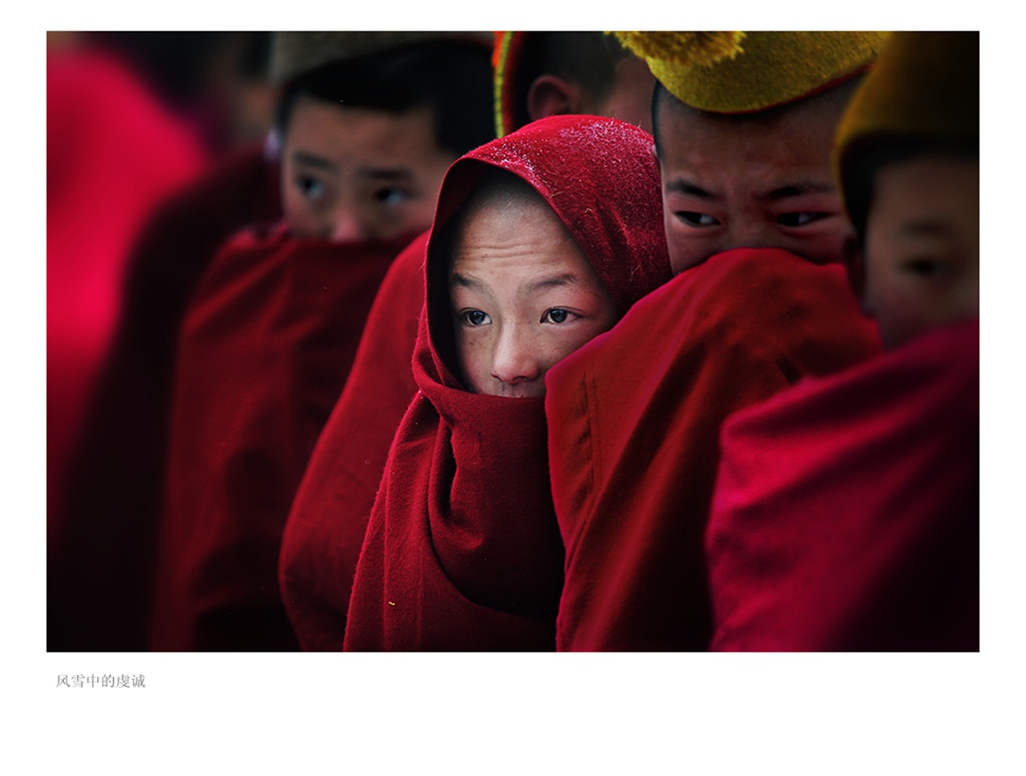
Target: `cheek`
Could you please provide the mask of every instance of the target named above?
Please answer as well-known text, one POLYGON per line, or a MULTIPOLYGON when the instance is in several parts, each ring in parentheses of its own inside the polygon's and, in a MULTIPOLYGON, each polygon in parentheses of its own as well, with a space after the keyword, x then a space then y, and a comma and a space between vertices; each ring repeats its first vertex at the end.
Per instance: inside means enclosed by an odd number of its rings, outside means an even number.
POLYGON ((795 251, 806 256, 817 264, 844 263, 844 244, 846 239, 854 234, 845 218, 833 218, 831 224, 801 240, 801 245, 795 251))
POLYGON ((922 285, 892 274, 880 277, 884 273, 877 272, 875 278, 872 272, 868 278, 866 295, 869 311, 877 320, 885 347, 890 349, 902 344, 927 330, 935 323, 937 311, 935 303, 922 285))
POLYGON ((320 216, 309 200, 293 187, 289 186, 285 190, 282 203, 283 217, 288 224, 293 233, 300 237, 323 237, 326 228, 324 219, 320 216))
POLYGON ((480 393, 491 373, 491 349, 487 331, 471 331, 459 326, 457 321, 455 338, 456 344, 456 352, 461 372, 471 388, 476 392, 480 393))
POLYGON ((717 251, 708 238, 703 238, 692 230, 684 228, 676 219, 670 220, 668 217, 665 221, 665 228, 668 251, 672 270, 675 275, 698 264, 703 260, 717 251))

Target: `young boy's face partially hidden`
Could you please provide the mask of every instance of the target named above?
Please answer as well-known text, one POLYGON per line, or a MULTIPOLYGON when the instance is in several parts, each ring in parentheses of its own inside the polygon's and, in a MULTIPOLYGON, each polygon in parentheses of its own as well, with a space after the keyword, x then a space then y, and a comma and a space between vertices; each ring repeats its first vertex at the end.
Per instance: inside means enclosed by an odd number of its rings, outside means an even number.
POLYGON ((282 195, 285 218, 295 236, 346 242, 390 239, 425 230, 430 226, 442 177, 455 156, 438 146, 433 115, 429 108, 416 108, 397 114, 381 110, 337 106, 304 95, 297 99, 290 118, 283 146, 282 195))
POLYGON ((659 159, 663 193, 665 227, 672 268, 675 274, 698 265, 714 254, 740 247, 779 247, 817 263, 840 262, 843 257, 843 242, 852 233, 832 174, 831 153, 833 134, 847 98, 846 89, 842 95, 822 95, 803 104, 748 117, 720 116, 696 111, 665 95, 658 112, 659 159))
POLYGON ((468 217, 454 246, 450 263, 449 283, 457 356, 466 386, 475 393, 514 397, 543 396, 545 392, 544 374, 552 366, 597 335, 611 328, 619 317, 615 304, 586 258, 551 209, 540 198, 512 202, 490 199, 468 217))
POLYGON ((889 164, 876 172, 866 232, 864 301, 867 311, 877 318, 885 346, 892 349, 933 328, 979 315, 979 161, 931 154, 889 164))

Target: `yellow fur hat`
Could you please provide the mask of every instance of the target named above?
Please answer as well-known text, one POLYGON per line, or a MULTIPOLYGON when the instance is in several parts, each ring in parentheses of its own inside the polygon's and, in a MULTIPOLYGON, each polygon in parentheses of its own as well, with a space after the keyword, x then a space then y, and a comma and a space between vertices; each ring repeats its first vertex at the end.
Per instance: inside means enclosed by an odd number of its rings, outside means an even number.
POLYGON ((900 136, 954 142, 979 142, 979 32, 904 32, 895 34, 884 48, 874 69, 855 93, 839 125, 835 140, 835 159, 838 163, 847 154, 875 138, 900 136))
POLYGON ((884 32, 616 32, 617 36, 625 46, 646 60, 653 74, 672 94, 689 106, 711 112, 733 114, 753 112, 792 102, 828 88, 861 72, 874 60, 888 34, 884 32))
POLYGON ((418 42, 437 39, 466 40, 491 49, 493 42, 493 32, 351 32, 318 31, 314 32, 275 32, 272 37, 271 76, 275 83, 284 83, 297 76, 332 62, 347 60, 418 42))
POLYGON ((899 146, 948 149, 961 153, 978 152, 979 136, 980 57, 978 32, 898 32, 891 37, 870 74, 857 90, 839 124, 834 143, 834 168, 849 214, 858 229, 864 228, 870 201, 874 171, 870 159, 873 152, 899 146))

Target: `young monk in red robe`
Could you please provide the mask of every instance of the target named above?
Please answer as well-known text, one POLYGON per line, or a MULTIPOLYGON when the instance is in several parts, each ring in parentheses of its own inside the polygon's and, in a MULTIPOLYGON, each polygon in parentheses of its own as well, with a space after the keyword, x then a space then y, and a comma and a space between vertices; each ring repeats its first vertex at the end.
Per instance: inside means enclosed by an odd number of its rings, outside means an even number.
POLYGON ((541 120, 466 155, 447 172, 427 250, 426 298, 413 365, 418 390, 393 441, 356 572, 345 635, 346 650, 542 650, 555 648, 555 617, 562 579, 563 551, 549 493, 543 401, 545 373, 554 363, 612 325, 637 299, 669 278, 669 264, 662 233, 657 171, 649 153, 650 135, 631 125, 606 118, 566 116, 541 120))
MULTIPOLYGON (((648 57, 657 85, 653 116, 669 251, 676 278, 635 305, 611 332, 593 341, 549 371, 546 403, 553 497, 567 553, 565 584, 559 611, 557 647, 564 650, 663 650, 708 648, 711 633, 711 613, 702 543, 715 478, 720 424, 732 411, 774 395, 807 374, 828 374, 870 356, 879 348, 876 331, 849 294, 840 260, 847 227, 830 169, 830 142, 855 78, 873 58, 883 36, 875 33, 749 33, 737 51, 732 34, 659 33, 652 38, 681 44, 686 62, 668 60, 673 52, 648 57)), ((628 45, 645 54, 653 40, 627 36, 628 45)))
MULTIPOLYGON (((283 538, 280 577, 286 608, 303 649, 338 650, 342 648, 348 600, 358 556, 391 441, 417 387, 410 366, 416 338, 418 312, 423 303, 425 234, 399 256, 386 276, 373 307, 348 382, 318 442, 293 505, 283 538), (383 382, 382 373, 393 377, 383 382)), ((651 96, 654 80, 643 61, 626 51, 612 37, 597 33, 496 33, 495 62, 495 100, 498 134, 502 137, 528 121, 562 113, 593 113, 615 117, 649 129, 651 96)))
POLYGON ((845 203, 859 234, 851 255, 854 280, 867 309, 878 319, 888 353, 838 375, 806 382, 764 404, 740 412, 724 426, 722 460, 707 541, 715 619, 715 650, 979 650, 979 33, 895 33, 849 108, 838 132, 836 154, 845 203))
POLYGON ((245 233, 223 248, 192 297, 179 344, 171 422, 165 507, 151 637, 152 649, 286 649, 298 646, 281 604, 277 581, 278 551, 285 519, 312 447, 343 385, 374 295, 392 260, 411 238, 429 225, 442 175, 454 158, 490 137, 488 46, 472 34, 427 33, 410 43, 403 33, 312 33, 280 36, 289 43, 274 50, 299 70, 281 99, 283 224, 266 233, 245 233))

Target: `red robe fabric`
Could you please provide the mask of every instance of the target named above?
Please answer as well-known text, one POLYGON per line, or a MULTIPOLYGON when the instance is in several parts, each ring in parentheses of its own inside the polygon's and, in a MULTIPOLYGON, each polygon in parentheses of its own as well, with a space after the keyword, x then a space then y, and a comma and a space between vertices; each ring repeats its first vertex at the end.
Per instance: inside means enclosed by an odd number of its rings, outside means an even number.
POLYGON ((714 650, 979 650, 979 325, 973 321, 932 332, 898 349, 835 377, 808 381, 766 403, 738 413, 723 427, 723 458, 706 541, 715 621, 714 650))
POLYGON ((133 651, 146 650, 159 517, 161 508, 175 347, 188 299, 219 248, 237 231, 249 224, 276 220, 280 216, 278 166, 259 145, 238 152, 160 204, 144 228, 127 265, 123 309, 72 459, 64 491, 65 515, 64 541, 52 553, 48 567, 48 607, 47 644, 50 651, 133 651))
POLYGON ((879 352, 877 327, 860 313, 840 266, 818 266, 779 249, 738 249, 717 255, 685 272, 635 305, 619 324, 555 366, 547 375, 546 413, 550 430, 549 451, 554 502, 566 548, 566 579, 559 614, 557 647, 562 650, 702 650, 710 646, 711 613, 702 542, 718 463, 718 434, 723 420, 734 411, 767 398, 808 375, 827 375, 879 352))
MULTIPOLYGON (((550 650, 555 648, 555 618, 562 580, 563 550, 548 485, 543 398, 512 398, 468 393, 454 375, 454 349, 448 298, 447 257, 433 252, 429 240, 425 300, 413 365, 418 391, 393 440, 358 564, 348 611, 344 643, 345 650, 550 650)), ((657 169, 650 154, 651 137, 637 128, 612 119, 574 116, 545 119, 470 153, 451 167, 443 184, 433 230, 438 230, 467 198, 488 164, 515 173, 537 190, 563 222, 622 311, 669 278, 657 169)))
POLYGON ((151 211, 162 199, 200 174, 209 161, 197 130, 169 109, 130 65, 113 55, 83 47, 49 54, 46 67, 47 217, 46 237, 47 263, 47 528, 50 552, 73 548, 64 533, 64 485, 70 459, 97 374, 105 356, 119 314, 122 276, 133 244, 151 211))
POLYGON ((366 528, 393 437, 417 389, 411 366, 418 327, 419 314, 424 302, 427 232, 408 246, 394 261, 381 286, 371 309, 349 378, 313 452, 286 523, 280 558, 280 583, 285 607, 302 649, 324 651, 342 649, 349 595, 366 528))
POLYGON ((187 313, 179 345, 172 408, 165 508, 160 536, 158 569, 150 647, 157 650, 279 650, 299 647, 284 614, 277 582, 278 553, 285 520, 312 448, 342 388, 376 290, 401 246, 400 242, 340 245, 324 241, 294 239, 281 228, 264 237, 246 233, 226 245, 201 283, 187 313))

